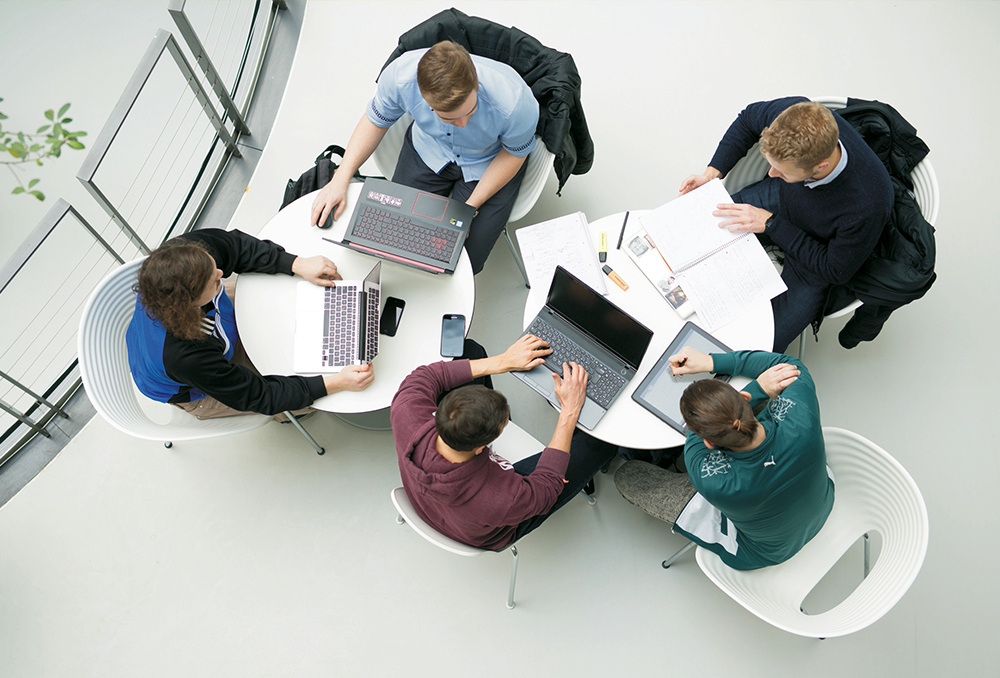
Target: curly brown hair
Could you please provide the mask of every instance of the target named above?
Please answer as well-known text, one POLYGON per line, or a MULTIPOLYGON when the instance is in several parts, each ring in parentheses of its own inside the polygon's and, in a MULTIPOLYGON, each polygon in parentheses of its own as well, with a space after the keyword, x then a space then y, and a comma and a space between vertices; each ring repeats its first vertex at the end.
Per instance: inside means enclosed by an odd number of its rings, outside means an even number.
POLYGON ((211 282, 216 270, 215 262, 206 248, 197 242, 176 238, 162 244, 143 262, 133 287, 150 318, 159 321, 168 332, 182 339, 199 340, 206 336, 201 330, 201 322, 204 315, 196 303, 211 282))

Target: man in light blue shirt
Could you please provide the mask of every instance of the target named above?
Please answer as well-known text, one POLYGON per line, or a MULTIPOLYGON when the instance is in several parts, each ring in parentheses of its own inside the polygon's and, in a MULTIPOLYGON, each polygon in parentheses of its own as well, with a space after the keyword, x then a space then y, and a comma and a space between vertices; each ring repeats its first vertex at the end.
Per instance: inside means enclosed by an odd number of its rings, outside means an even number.
POLYGON ((408 51, 387 66, 380 76, 376 91, 349 142, 340 169, 316 197, 311 214, 312 224, 323 223, 331 212, 339 219, 346 203, 347 186, 353 173, 369 158, 391 125, 407 112, 415 119, 408 130, 392 181, 464 201, 478 210, 465 245, 475 274, 480 271, 508 218, 526 168, 526 157, 534 147, 539 108, 529 87, 510 66, 470 54, 456 42, 444 41, 426 50, 408 51))

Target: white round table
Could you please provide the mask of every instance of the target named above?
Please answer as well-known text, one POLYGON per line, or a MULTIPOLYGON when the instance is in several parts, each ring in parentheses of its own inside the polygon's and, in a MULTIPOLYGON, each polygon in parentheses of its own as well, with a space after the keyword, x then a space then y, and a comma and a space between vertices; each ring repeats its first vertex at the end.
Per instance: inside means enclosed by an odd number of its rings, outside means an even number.
MULTIPOLYGON (((621 290, 610 278, 606 278, 608 293, 606 298, 650 328, 654 334, 637 374, 590 434, 612 444, 638 449, 656 449, 683 444, 685 437, 633 400, 631 396, 686 322, 668 304, 625 252, 615 249, 626 213, 622 212, 602 218, 589 224, 593 243, 598 243, 599 232, 604 231, 607 237, 607 263, 629 286, 627 291, 621 290)), ((714 331, 713 335, 734 350, 748 349, 771 350, 773 343, 773 313, 768 301, 761 303, 735 320, 714 331)), ((533 298, 529 296, 524 310, 523 327, 528 326, 544 303, 544 296, 533 298)), ((636 219, 648 211, 630 211, 627 232, 636 227, 636 219)), ((746 383, 746 379, 734 378, 731 383, 738 388, 746 383)), ((701 326, 696 313, 688 319, 701 326)))
MULTIPOLYGON (((471 265, 464 250, 455 273, 436 275, 381 259, 381 305, 390 296, 404 299, 406 305, 395 337, 381 335, 379 352, 373 363, 374 382, 365 391, 334 393, 312 403, 314 408, 340 414, 366 413, 388 408, 403 379, 417 366, 440 360, 440 331, 442 314, 465 314, 470 327, 475 301, 475 287, 471 265)), ((297 276, 254 274, 242 274, 238 279, 235 309, 240 336, 249 357, 262 374, 293 375, 293 345, 296 286, 302 279, 297 276)), ((256 237, 273 241, 297 256, 324 255, 334 261, 343 279, 362 279, 379 259, 327 242, 323 238, 340 241, 349 223, 362 183, 352 183, 348 193, 348 203, 340 219, 327 231, 309 225, 309 217, 314 194, 303 196, 276 214, 256 237)), ((359 420, 348 417, 348 421, 364 426, 359 420)))

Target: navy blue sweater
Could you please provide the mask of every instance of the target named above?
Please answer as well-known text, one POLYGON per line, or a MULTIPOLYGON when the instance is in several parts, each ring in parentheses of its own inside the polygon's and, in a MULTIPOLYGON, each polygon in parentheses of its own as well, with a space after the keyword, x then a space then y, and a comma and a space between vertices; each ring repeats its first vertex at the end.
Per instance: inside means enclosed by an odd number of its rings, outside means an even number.
MULTIPOLYGON (((872 251, 892 211, 893 190, 889 176, 882 163, 851 125, 834 112, 841 142, 847 151, 848 163, 844 171, 830 184, 808 189, 802 182, 791 184, 780 180, 780 209, 766 235, 781 248, 803 278, 818 286, 846 283, 861 266, 872 251)), ((762 131, 784 110, 793 104, 809 100, 803 97, 791 97, 770 101, 753 103, 746 107, 727 131, 709 164, 725 176, 759 139, 762 131)))

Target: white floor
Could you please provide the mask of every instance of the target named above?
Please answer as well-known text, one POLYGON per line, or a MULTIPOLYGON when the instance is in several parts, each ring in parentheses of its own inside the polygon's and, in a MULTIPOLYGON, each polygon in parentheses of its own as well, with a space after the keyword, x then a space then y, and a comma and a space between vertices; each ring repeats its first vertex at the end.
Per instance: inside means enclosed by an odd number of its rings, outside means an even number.
MULTIPOLYGON (((790 94, 855 96, 889 101, 909 119, 929 146, 940 184, 937 283, 925 298, 895 313, 876 341, 845 352, 835 339, 843 320, 827 324, 806 358, 819 386, 825 424, 854 430, 888 449, 911 473, 926 497, 932 542, 922 571, 907 595, 881 621, 853 636, 821 642, 790 636, 759 621, 714 588, 689 557, 666 573, 658 563, 684 542, 618 496, 609 477, 598 477, 598 506, 573 502, 522 543, 516 610, 504 608, 509 556, 462 559, 431 547, 395 521, 388 493, 399 481, 390 434, 361 431, 323 414, 306 423, 329 452, 318 458, 289 426, 270 425, 247 434, 165 448, 119 434, 98 418, 0 513, 0 675, 12 678, 48 676, 374 676, 530 675, 995 676, 1000 655, 995 638, 998 461, 989 351, 997 326, 998 240, 988 181, 1000 143, 997 130, 1000 5, 993 3, 742 2, 724 3, 541 2, 463 2, 461 10, 515 26, 574 56, 584 81, 584 105, 598 150, 593 171, 570 180, 557 199, 554 178, 524 225, 581 209, 592 219, 626 209, 654 208, 673 197, 682 178, 703 168, 723 131, 745 103, 790 94)), ((285 103, 233 226, 255 233, 277 209, 285 179, 298 175, 327 143, 346 143, 398 34, 440 9, 438 3, 310 3, 285 103)), ((506 247, 500 242, 477 283, 478 301, 471 334, 497 352, 517 335, 525 293, 506 247)), ((497 385, 511 397, 515 421, 541 439, 550 435, 553 416, 533 395, 505 376, 497 385)), ((859 578, 860 562, 833 578, 843 587, 859 578)))

